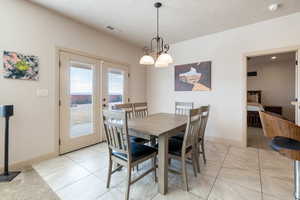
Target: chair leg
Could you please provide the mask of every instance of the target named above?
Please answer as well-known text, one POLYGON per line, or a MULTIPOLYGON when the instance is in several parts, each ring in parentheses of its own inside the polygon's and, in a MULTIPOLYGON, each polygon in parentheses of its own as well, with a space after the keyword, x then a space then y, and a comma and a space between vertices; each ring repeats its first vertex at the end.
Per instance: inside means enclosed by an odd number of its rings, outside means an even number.
POLYGON ((131 183, 131 166, 129 165, 127 169, 128 170, 127 177, 127 188, 126 193, 125 200, 129 200, 130 187, 131 183))
POLYGON ((154 173, 154 178, 155 182, 157 182, 157 178, 156 165, 156 155, 153 159, 153 163, 154 173))
POLYGON ((112 163, 113 165, 112 160, 110 156, 109 159, 108 174, 107 183, 106 187, 109 188, 110 187, 110 183, 112 172, 112 166, 113 168, 112 163))
POLYGON ((200 158, 200 152, 199 148, 200 148, 198 144, 195 149, 195 153, 194 157, 195 155, 195 160, 197 168, 198 173, 200 173, 200 161, 199 156, 200 158))
POLYGON ((295 160, 294 163, 294 192, 295 200, 300 200, 300 161, 295 160))
POLYGON ((201 142, 201 147, 203 159, 204 163, 206 164, 206 158, 205 151, 204 142, 201 142))
POLYGON ((186 190, 187 191, 189 191, 188 184, 187 171, 186 164, 186 160, 184 155, 182 158, 182 169, 183 183, 186 190))
POLYGON ((195 178, 196 176, 197 178, 197 169, 198 167, 196 163, 197 163, 197 158, 196 160, 197 153, 196 155, 194 151, 192 154, 192 164, 195 178))

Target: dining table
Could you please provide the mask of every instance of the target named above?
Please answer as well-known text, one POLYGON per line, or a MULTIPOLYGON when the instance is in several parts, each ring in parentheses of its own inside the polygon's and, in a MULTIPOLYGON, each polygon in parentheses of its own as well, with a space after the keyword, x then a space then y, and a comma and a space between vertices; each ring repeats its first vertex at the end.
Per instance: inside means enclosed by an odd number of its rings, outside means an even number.
POLYGON ((128 127, 129 135, 147 139, 151 139, 156 138, 158 139, 158 187, 160 194, 165 195, 168 191, 168 172, 169 168, 168 163, 169 165, 168 158, 168 147, 169 137, 176 135, 180 132, 185 130, 187 122, 187 116, 175 114, 165 113, 158 113, 152 114, 147 116, 143 118, 136 118, 128 120, 128 127))

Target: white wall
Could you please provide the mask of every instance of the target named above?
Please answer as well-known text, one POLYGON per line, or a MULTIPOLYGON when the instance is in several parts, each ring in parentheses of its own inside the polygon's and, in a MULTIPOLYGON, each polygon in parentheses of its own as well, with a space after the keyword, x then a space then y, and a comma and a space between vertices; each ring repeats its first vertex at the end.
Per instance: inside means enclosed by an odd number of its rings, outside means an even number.
POLYGON ((295 108, 291 103, 295 98, 295 57, 293 60, 289 60, 277 62, 276 61, 272 62, 250 65, 248 65, 248 72, 256 71, 258 76, 252 76, 247 78, 247 84, 248 90, 262 90, 262 105, 267 106, 282 106, 282 115, 286 118, 290 120, 295 120, 295 108))
MULTIPOLYGON (((131 76, 129 84, 129 88, 130 96, 132 101, 144 101, 146 98, 146 72, 144 67, 138 65, 139 57, 141 50, 125 42, 116 39, 105 34, 101 33, 25 1, 17 0, 1 0, 0 13, 1 28, 0 29, 0 47, 1 55, 3 50, 15 51, 26 54, 34 54, 40 58, 40 80, 36 82, 32 81, 8 80, 3 78, 3 68, 1 59, 0 74, 0 104, 15 104, 15 115, 11 122, 11 159, 13 163, 30 159, 46 154, 51 153, 55 151, 55 135, 58 131, 55 126, 57 119, 57 100, 55 95, 57 91, 56 84, 58 80, 55 60, 56 56, 55 47, 58 46, 66 48, 75 49, 95 55, 110 58, 122 62, 129 63, 131 76), (44 88, 49 90, 49 97, 37 97, 36 92, 37 88, 44 88)), ((1 118, 0 123, 0 162, 2 162, 3 148, 3 121, 1 118)))
POLYGON ((246 68, 244 65, 243 56, 245 53, 289 46, 300 45, 300 13, 291 15, 259 23, 238 28, 186 41, 181 42, 171 45, 171 54, 174 56, 175 64, 182 64, 212 60, 212 90, 209 92, 174 92, 174 67, 160 69, 156 69, 152 67, 148 69, 147 89, 148 101, 150 104, 150 112, 174 112, 174 101, 193 101, 198 105, 211 104, 211 114, 208 123, 207 135, 213 137, 239 144, 244 145, 246 130, 246 68))

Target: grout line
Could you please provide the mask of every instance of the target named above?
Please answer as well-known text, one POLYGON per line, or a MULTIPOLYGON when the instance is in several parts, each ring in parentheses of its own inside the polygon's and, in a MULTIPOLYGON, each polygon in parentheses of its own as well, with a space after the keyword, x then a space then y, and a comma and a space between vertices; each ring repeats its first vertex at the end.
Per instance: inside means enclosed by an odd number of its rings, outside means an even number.
POLYGON ((227 150, 226 155, 225 155, 220 168, 217 174, 217 176, 216 176, 211 188, 206 198, 207 199, 209 199, 209 195, 210 196, 212 191, 214 188, 216 182, 218 178, 223 167, 225 161, 229 153, 229 151, 231 147, 230 144, 227 150))
POLYGON ((260 151, 261 150, 257 149, 258 153, 258 157, 259 171, 260 182, 261 190, 261 199, 263 200, 264 198, 263 197, 263 193, 262 180, 261 165, 260 160, 261 162, 260 155, 260 151))
POLYGON ((55 190, 53 188, 53 190, 57 195, 56 191, 57 192, 66 188, 67 187, 72 185, 80 181, 85 178, 86 178, 90 176, 92 176, 92 174, 87 174, 89 175, 84 176, 77 180, 71 183, 67 184, 64 186, 55 190))

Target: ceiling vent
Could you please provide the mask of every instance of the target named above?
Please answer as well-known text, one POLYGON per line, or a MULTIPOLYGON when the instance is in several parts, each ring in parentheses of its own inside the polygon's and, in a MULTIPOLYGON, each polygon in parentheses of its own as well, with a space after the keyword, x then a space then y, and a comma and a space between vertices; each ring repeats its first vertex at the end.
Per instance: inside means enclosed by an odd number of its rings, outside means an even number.
POLYGON ((111 31, 114 31, 115 29, 115 28, 111 26, 107 26, 105 27, 111 31))

